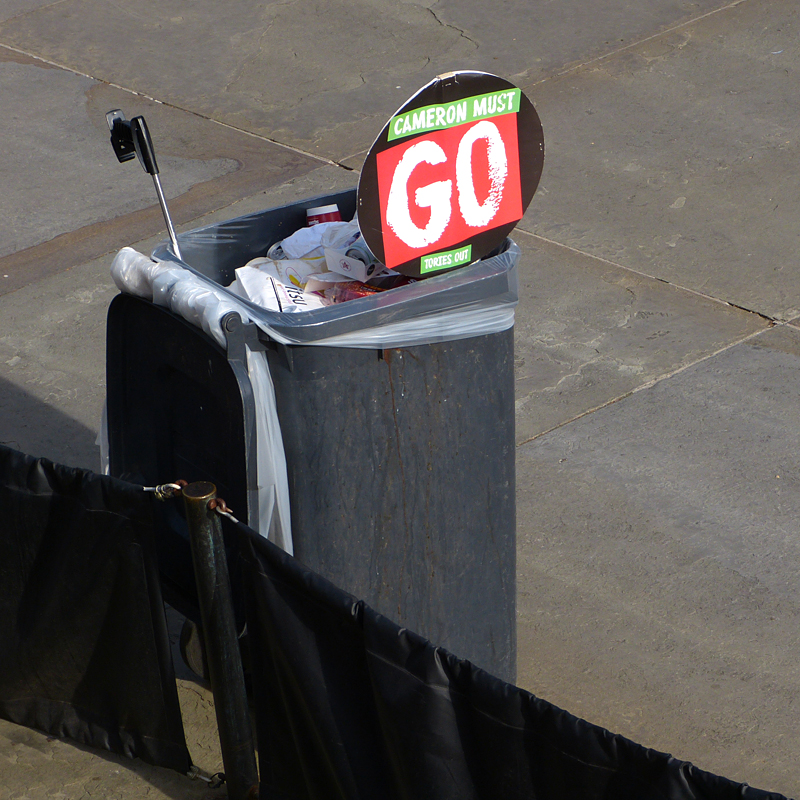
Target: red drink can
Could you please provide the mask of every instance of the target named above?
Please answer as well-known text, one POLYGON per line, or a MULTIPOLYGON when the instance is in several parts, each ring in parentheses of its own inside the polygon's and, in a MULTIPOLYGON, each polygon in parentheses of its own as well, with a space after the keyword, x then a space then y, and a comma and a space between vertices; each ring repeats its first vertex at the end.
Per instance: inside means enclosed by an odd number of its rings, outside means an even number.
POLYGON ((337 204, 333 204, 324 206, 307 209, 307 225, 312 226, 324 222, 341 221, 341 217, 337 204))
POLYGON ((356 281, 342 282, 334 284, 330 293, 326 293, 326 297, 330 298, 335 303, 345 302, 349 300, 369 296, 380 292, 384 290, 356 281))

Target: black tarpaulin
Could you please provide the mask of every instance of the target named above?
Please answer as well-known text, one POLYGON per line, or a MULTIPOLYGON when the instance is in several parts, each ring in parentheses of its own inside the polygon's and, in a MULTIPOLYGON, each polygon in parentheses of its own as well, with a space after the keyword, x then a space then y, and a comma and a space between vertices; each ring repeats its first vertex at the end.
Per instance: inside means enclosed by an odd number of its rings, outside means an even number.
POLYGON ((185 772, 191 765, 184 735, 153 547, 149 497, 138 487, 111 478, 33 458, 0 445, 0 717, 60 737, 185 772))
POLYGON ((380 616, 362 602, 340 590, 262 538, 239 525, 242 581, 246 600, 261 773, 261 797, 297 800, 369 799, 508 800, 781 800, 781 796, 747 787, 700 770, 690 764, 646 748, 575 717, 529 693, 493 677, 380 616))

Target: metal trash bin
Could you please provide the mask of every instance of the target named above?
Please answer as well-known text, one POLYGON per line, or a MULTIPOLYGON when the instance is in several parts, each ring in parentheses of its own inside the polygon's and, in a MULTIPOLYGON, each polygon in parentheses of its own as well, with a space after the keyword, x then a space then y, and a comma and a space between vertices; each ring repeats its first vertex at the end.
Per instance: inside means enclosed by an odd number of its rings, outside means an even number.
MULTIPOLYGON (((122 294, 113 301, 108 315, 108 414, 110 473, 153 484, 177 479, 212 481, 233 510, 255 528, 259 519, 256 430, 260 411, 248 373, 246 349, 266 361, 274 390, 288 480, 294 555, 302 562, 395 621, 505 680, 514 681, 516 660, 515 585, 515 487, 513 326, 518 248, 507 239, 502 252, 489 257, 471 273, 443 275, 420 282, 442 291, 422 292, 397 308, 368 298, 300 315, 273 314, 239 299, 253 324, 230 314, 225 321, 226 348, 163 306, 122 294), (496 293, 511 310, 511 324, 494 332, 406 346, 336 346, 359 325, 410 319, 429 326, 434 313, 464 304, 482 293, 496 293)), ((165 244, 154 252, 156 259, 177 262, 221 288, 232 281, 234 270, 304 224, 306 208, 337 202, 345 219, 355 214, 355 190, 265 211, 180 235, 181 263, 165 244)), ((167 600, 192 619, 196 611, 187 534, 178 510, 166 504, 161 521, 160 556, 167 600)))

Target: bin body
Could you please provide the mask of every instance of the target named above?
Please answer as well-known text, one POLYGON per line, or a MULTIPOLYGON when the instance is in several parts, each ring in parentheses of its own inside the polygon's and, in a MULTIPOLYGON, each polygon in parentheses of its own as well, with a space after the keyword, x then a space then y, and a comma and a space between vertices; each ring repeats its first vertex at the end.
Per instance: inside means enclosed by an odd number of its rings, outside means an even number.
MULTIPOLYGON (((514 682, 516 659, 515 586, 515 486, 513 329, 432 344, 375 350, 296 344, 257 354, 267 360, 274 386, 288 473, 294 553, 302 562, 395 621, 509 682, 514 682)), ((252 417, 260 413, 240 372, 221 380, 225 352, 204 333, 163 308, 135 298, 117 297, 109 312, 108 361, 109 456, 113 475, 138 476, 150 484, 175 480, 208 480, 228 487, 223 495, 234 510, 254 487, 252 417), (219 438, 223 431, 228 440, 221 458, 219 438), (190 420, 180 417, 186 408, 193 409, 190 420)), ((352 192, 319 198, 210 227, 180 237, 183 256, 195 271, 224 286, 233 279, 233 271, 303 224, 307 207, 337 202, 346 218, 356 206, 352 192)), ((181 611, 192 610, 193 594, 180 553, 188 546, 180 518, 166 514, 161 523, 161 568, 181 611)))
POLYGON ((366 602, 382 614, 502 678, 513 682, 515 666, 515 502, 513 334, 511 330, 486 336, 408 348, 377 351, 319 347, 292 347, 291 371, 277 354, 270 361, 288 470, 295 555, 308 566, 366 602))

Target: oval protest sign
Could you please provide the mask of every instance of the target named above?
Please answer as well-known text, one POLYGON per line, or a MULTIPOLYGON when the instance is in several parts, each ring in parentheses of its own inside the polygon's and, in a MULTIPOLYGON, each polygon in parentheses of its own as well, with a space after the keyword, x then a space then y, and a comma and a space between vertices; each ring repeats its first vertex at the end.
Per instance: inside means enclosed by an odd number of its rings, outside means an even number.
POLYGON ((423 277, 471 263, 496 250, 522 217, 534 194, 542 172, 544 149, 542 127, 535 109, 519 88, 499 77, 480 72, 457 72, 437 77, 406 102, 389 121, 373 145, 363 166, 358 188, 358 224, 369 247, 385 265, 411 277, 423 277))

